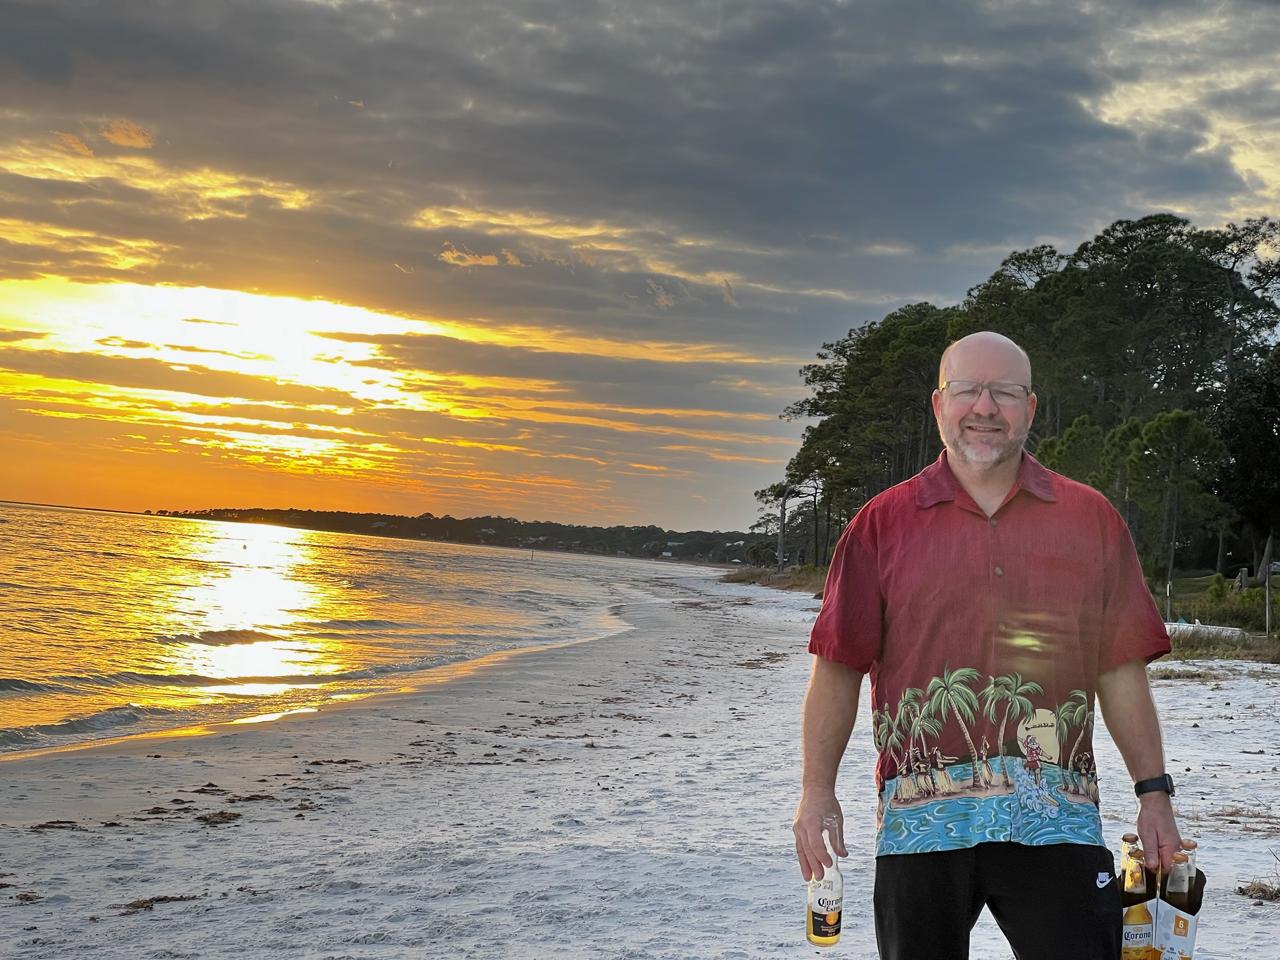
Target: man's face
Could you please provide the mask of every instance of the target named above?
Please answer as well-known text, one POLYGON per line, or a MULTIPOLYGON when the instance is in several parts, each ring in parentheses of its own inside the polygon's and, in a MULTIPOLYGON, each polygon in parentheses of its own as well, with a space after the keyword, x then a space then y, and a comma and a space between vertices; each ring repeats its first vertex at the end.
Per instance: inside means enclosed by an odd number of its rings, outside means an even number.
MULTIPOLYGON (((955 398, 951 390, 934 391, 933 407, 940 434, 951 459, 971 466, 989 469, 1019 456, 1029 432, 1036 406, 1034 393, 1012 405, 997 404, 989 389, 983 389, 977 398, 966 401, 955 398)), ((959 346, 948 356, 944 372, 948 381, 967 380, 987 383, 1000 382, 1029 386, 1029 372, 1023 359, 1017 352, 998 344, 976 342, 959 346)))

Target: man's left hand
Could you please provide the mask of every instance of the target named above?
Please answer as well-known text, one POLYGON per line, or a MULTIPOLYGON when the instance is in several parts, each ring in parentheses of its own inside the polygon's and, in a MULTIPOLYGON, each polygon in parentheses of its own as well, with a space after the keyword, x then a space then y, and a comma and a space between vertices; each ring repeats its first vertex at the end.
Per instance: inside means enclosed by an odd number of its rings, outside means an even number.
POLYGON ((1139 798, 1139 810, 1137 820, 1137 828, 1147 869, 1154 871, 1160 868, 1167 877, 1173 865, 1173 855, 1180 851, 1181 839, 1173 814, 1172 799, 1167 793, 1157 791, 1144 794, 1139 798))

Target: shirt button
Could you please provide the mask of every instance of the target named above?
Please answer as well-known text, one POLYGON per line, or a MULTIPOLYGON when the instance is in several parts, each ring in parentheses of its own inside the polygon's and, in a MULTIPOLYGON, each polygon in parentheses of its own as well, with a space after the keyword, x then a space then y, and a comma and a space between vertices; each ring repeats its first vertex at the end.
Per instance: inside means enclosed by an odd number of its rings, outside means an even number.
POLYGON ((999 622, 997 625, 998 632, 1003 633, 1006 631, 1007 627, 1004 622, 999 622))
POLYGON ((999 577, 1003 576, 1004 572, 1001 566, 995 566, 994 571, 995 575, 999 577))
POLYGON ((997 526, 998 522, 997 518, 991 517, 989 520, 989 526, 993 528, 997 526))

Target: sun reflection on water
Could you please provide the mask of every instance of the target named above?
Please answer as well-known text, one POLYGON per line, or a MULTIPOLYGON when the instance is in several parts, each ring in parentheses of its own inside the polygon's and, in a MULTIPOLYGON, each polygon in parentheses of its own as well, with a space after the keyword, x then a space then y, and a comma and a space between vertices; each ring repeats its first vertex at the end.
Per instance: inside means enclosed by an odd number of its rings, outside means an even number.
POLYGON ((297 678, 321 677, 342 671, 345 666, 336 645, 319 638, 296 636, 295 626, 301 622, 325 619, 334 599, 306 572, 316 561, 308 531, 246 524, 229 531, 220 524, 191 543, 187 562, 201 565, 208 573, 174 593, 174 605, 192 621, 208 625, 201 635, 181 638, 167 647, 163 671, 175 675, 192 675, 243 682, 211 685, 202 690, 222 695, 258 696, 279 693, 304 683, 297 678))
POLYGON ((316 708, 302 707, 294 709, 240 718, 230 721, 231 724, 236 725, 267 723, 280 719, 287 716, 318 712, 316 708))
POLYGON ((0 592, 0 646, 15 652, 9 670, 0 673, 30 685, 0 691, 0 756, 30 744, 38 746, 295 712, 459 676, 509 655, 495 650, 610 629, 615 620, 597 609, 599 588, 585 572, 561 577, 562 562, 511 553, 173 516, 135 516, 0 505, 0 514, 20 551, 0 554, 0 583, 20 585, 0 592))

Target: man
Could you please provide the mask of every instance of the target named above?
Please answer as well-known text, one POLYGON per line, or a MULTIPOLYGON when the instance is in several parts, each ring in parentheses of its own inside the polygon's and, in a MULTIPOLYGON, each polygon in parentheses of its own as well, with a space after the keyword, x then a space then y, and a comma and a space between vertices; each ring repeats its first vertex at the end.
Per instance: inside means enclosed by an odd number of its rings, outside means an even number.
MULTIPOLYGON (((836 772, 854 724, 862 677, 870 672, 879 798, 874 914, 881 960, 951 960, 968 956, 969 933, 985 905, 1021 960, 1113 960, 1120 956, 1121 900, 1096 801, 1069 775, 1074 754, 1089 753, 1095 695, 1140 795, 1137 828, 1149 867, 1168 870, 1180 843, 1145 664, 1171 649, 1123 520, 1100 493, 1045 469, 1023 449, 1036 409, 1028 357, 1011 339, 985 331, 961 339, 944 351, 932 406, 945 449, 934 465, 869 501, 845 529, 833 558, 809 649, 816 656, 804 706, 802 794, 793 826, 800 869, 806 880, 831 864, 820 839, 823 816, 843 817, 835 793, 836 772), (947 770, 957 792, 930 796, 912 788, 910 756, 936 750, 959 761, 947 770), (985 738, 995 745, 989 781, 976 746, 985 738)), ((847 855, 841 835, 834 846, 847 855)))

